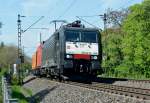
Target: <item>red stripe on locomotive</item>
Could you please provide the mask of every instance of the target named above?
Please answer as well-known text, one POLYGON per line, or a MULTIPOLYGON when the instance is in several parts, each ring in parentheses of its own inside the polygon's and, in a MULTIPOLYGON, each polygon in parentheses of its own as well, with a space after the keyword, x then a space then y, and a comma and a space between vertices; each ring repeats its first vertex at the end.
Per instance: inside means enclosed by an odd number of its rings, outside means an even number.
POLYGON ((74 56, 74 59, 83 59, 90 60, 90 55, 84 54, 74 54, 73 58, 74 56))

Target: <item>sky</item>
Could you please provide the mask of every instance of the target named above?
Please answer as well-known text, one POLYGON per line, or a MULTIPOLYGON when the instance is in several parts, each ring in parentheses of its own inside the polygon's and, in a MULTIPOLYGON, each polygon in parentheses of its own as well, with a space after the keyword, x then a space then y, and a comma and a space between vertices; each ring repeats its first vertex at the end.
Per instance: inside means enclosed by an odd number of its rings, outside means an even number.
MULTIPOLYGON (((42 40, 45 40, 49 38, 54 31, 54 25, 50 22, 53 20, 65 20, 68 22, 72 22, 76 20, 77 20, 76 16, 94 16, 92 17, 83 17, 83 20, 84 19, 98 27, 103 28, 103 22, 101 18, 94 15, 99 15, 104 13, 106 12, 108 8, 110 8, 114 10, 121 10, 122 8, 126 8, 132 5, 138 3, 140 3, 144 0, 0 0, 0 22, 4 23, 3 24, 1 29, 0 27, 0 42, 3 42, 2 41, 7 45, 16 45, 16 47, 18 43, 17 30, 17 24, 18 14, 19 14, 26 17, 21 17, 22 25, 22 30, 24 30, 27 28, 36 21, 42 16, 44 16, 44 18, 42 19, 31 28, 48 28, 46 29, 29 29, 24 33, 22 35, 22 46, 24 46, 24 51, 27 55, 31 57, 34 52, 35 52, 36 48, 39 44, 40 38, 40 32, 42 35, 42 40)), ((85 26, 91 26, 84 22, 85 26)))

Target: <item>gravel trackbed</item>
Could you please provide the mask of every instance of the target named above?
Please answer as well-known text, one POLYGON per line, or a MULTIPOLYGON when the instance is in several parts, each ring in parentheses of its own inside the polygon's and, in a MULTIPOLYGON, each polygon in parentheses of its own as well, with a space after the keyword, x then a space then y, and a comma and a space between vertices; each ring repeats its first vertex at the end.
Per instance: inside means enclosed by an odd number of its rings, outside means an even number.
MULTIPOLYGON (((62 83, 55 82, 47 79, 37 78, 35 78, 27 82, 23 85, 24 87, 30 89, 32 92, 33 96, 32 97, 28 97, 30 98, 30 102, 33 103, 35 102, 35 100, 41 103, 150 103, 150 101, 146 101, 139 99, 128 97, 125 96, 108 93, 103 92, 94 90, 92 90, 80 87, 70 85, 62 83)), ((32 77, 27 77, 28 79, 32 77)))

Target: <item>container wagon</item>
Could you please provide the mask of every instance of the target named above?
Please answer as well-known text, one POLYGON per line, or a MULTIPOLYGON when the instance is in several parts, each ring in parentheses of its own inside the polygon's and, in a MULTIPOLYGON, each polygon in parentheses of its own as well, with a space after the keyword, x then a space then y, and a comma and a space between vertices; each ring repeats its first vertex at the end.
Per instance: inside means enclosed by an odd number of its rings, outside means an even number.
POLYGON ((32 70, 35 75, 43 75, 43 72, 41 67, 42 59, 42 42, 38 47, 35 53, 33 54, 32 59, 32 70))
POLYGON ((36 72, 35 74, 36 67, 36 51, 32 56, 32 71, 35 76, 36 72))

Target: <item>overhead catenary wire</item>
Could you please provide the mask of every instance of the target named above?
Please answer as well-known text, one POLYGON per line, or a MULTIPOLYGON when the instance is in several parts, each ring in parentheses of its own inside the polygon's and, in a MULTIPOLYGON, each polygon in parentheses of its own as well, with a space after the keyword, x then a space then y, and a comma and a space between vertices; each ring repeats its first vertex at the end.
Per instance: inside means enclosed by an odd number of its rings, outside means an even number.
MULTIPOLYGON (((124 8, 125 8, 126 5, 129 4, 133 2, 135 0, 130 0, 132 1, 127 1, 127 3, 125 3, 125 5, 121 6, 118 8, 117 7, 118 10, 124 8)), ((77 17, 88 17, 86 18, 90 17, 88 18, 94 17, 101 16, 99 15, 82 15, 77 17)))
POLYGON ((22 32, 24 33, 25 32, 38 22, 45 17, 43 16, 41 16, 37 21, 32 24, 26 29, 22 32))
POLYGON ((64 16, 71 8, 71 6, 72 8, 75 3, 76 1, 77 0, 73 0, 70 4, 65 10, 57 19, 57 20, 64 16))
POLYGON ((86 18, 91 17, 98 17, 100 15, 86 15, 82 16, 77 16, 80 17, 88 17, 86 18))
POLYGON ((76 16, 77 18, 81 20, 94 27, 95 28, 101 29, 100 28, 92 24, 80 17, 76 16))
POLYGON ((133 2, 135 0, 127 0, 127 3, 126 3, 122 6, 119 7, 118 10, 121 9, 125 8, 125 6, 133 2))
MULTIPOLYGON (((81 15, 83 16, 78 16, 76 17, 85 18, 89 18, 98 17, 98 18, 102 15, 81 15)), ((94 23, 99 21, 100 20, 95 20, 95 21, 90 23, 90 26, 92 24, 93 26, 94 23)))
POLYGON ((55 7, 57 7, 57 6, 60 2, 60 0, 57 0, 53 6, 48 10, 50 16, 50 12, 51 14, 53 10, 54 12, 55 7))
POLYGON ((36 47, 33 46, 29 46, 31 47, 27 46, 24 46, 24 48, 38 48, 35 46, 36 47))

